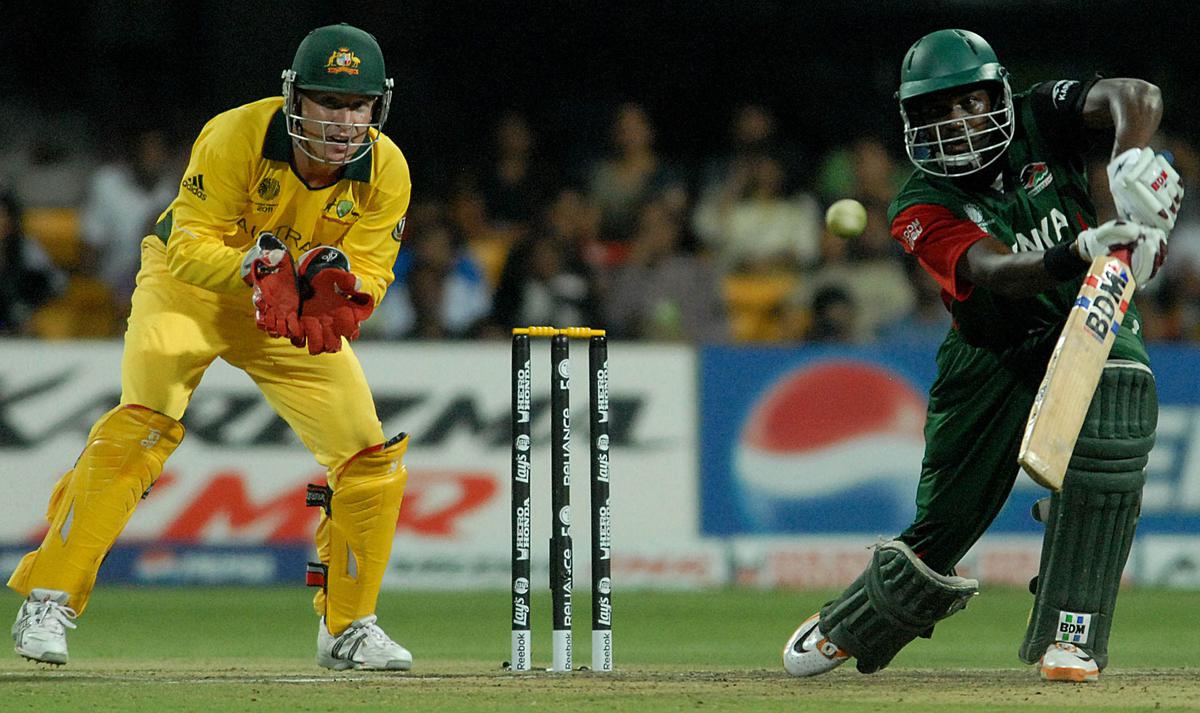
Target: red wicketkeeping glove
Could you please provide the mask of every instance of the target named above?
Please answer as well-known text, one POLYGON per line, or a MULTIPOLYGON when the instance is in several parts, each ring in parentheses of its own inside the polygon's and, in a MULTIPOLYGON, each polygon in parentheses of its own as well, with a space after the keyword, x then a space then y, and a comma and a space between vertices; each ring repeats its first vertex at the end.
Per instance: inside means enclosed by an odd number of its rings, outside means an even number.
POLYGON ((360 335, 359 324, 370 316, 374 307, 374 300, 370 295, 358 289, 358 278, 349 271, 349 262, 345 254, 335 248, 324 246, 309 251, 302 255, 298 271, 302 302, 299 312, 301 337, 292 339, 293 345, 302 346, 306 343, 310 354, 331 353, 339 351, 342 345, 341 339, 354 340, 360 335))
POLYGON ((293 260, 285 245, 271 233, 263 232, 243 259, 241 272, 243 280, 254 288, 253 300, 256 310, 256 326, 271 336, 294 338, 300 334, 299 310, 300 306, 299 284, 293 260))

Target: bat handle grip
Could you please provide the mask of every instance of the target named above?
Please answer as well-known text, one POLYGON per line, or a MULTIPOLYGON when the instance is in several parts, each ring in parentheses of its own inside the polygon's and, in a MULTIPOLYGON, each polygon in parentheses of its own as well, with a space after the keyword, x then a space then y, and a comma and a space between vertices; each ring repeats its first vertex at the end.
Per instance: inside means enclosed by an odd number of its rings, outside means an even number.
POLYGON ((1110 252, 1110 256, 1115 257, 1123 262, 1127 266, 1132 266, 1131 249, 1128 247, 1118 247, 1110 252))

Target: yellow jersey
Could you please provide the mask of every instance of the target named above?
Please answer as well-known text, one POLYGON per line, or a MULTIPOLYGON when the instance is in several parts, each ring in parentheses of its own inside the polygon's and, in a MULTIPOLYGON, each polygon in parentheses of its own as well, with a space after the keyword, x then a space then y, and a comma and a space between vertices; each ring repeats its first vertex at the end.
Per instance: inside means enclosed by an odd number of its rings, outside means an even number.
POLYGON ((292 139, 288 133, 280 96, 253 102, 219 114, 205 125, 194 145, 177 196, 159 218, 152 234, 143 241, 143 269, 162 269, 184 282, 223 294, 248 289, 240 276, 241 260, 260 232, 269 231, 286 244, 294 258, 316 246, 334 246, 345 252, 364 289, 379 304, 393 278, 393 271, 411 193, 410 171, 401 150, 383 133, 367 155, 345 166, 341 179, 329 187, 310 189, 292 168, 292 139))

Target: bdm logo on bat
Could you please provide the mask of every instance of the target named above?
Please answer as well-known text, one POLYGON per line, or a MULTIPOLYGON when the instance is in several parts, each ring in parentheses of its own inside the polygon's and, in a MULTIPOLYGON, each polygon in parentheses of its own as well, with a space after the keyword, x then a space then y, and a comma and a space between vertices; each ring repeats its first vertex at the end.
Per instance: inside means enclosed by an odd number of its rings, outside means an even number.
POLYGON ((1115 335, 1119 329, 1121 321, 1128 307, 1128 302, 1121 298, 1129 281, 1128 272, 1122 263, 1114 259, 1107 262, 1101 279, 1089 274, 1084 283, 1091 288, 1088 295, 1081 294, 1076 301, 1075 308, 1085 310, 1084 328, 1101 342, 1105 341, 1110 332, 1115 335))

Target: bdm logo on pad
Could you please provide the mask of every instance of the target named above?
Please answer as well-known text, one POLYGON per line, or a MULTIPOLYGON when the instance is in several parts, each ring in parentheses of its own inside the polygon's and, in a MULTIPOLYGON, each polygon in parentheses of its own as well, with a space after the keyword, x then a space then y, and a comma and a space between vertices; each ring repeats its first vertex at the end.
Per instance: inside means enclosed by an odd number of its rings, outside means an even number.
MULTIPOLYGON (((762 395, 745 420, 734 454, 734 469, 743 495, 746 516, 762 531, 806 531, 805 514, 818 501, 829 504, 828 515, 838 517, 833 511, 854 510, 852 490, 867 487, 874 495, 891 501, 893 495, 907 503, 921 464, 926 399, 899 375, 878 365, 843 359, 804 366, 783 376, 762 395)), ((874 520, 866 510, 855 513, 860 519, 874 520)), ((829 521, 809 524, 828 529, 829 521)))
POLYGON ((1090 626, 1091 614, 1084 614, 1068 612, 1060 612, 1058 628, 1056 634, 1056 640, 1061 642, 1078 643, 1086 643, 1090 626))

